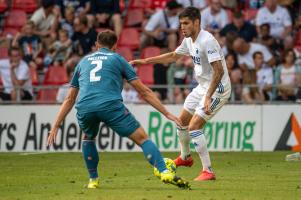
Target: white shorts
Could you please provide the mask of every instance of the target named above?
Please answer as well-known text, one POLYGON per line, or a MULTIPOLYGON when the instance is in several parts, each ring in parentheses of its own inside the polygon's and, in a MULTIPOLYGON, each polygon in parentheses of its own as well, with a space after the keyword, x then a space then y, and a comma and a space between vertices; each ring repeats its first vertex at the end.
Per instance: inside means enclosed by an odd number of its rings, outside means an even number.
POLYGON ((199 85, 197 87, 193 89, 191 93, 189 94, 185 100, 184 105, 184 109, 193 115, 196 114, 200 116, 206 121, 210 120, 222 107, 228 100, 230 96, 231 90, 231 88, 228 89, 224 91, 222 95, 220 95, 216 91, 212 97, 211 106, 210 108, 211 112, 209 115, 204 112, 204 108, 205 96, 207 92, 207 89, 203 88, 199 85))

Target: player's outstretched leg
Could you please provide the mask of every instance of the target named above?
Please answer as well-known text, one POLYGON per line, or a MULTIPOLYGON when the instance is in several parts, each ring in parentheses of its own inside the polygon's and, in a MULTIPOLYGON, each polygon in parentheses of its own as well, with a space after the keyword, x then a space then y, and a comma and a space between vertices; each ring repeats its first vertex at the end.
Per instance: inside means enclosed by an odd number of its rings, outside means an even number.
POLYGON ((199 176, 194 179, 196 181, 200 181, 215 180, 216 178, 211 166, 211 163, 209 153, 207 147, 207 142, 203 132, 203 130, 194 130, 189 132, 192 139, 192 141, 195 147, 196 152, 199 154, 203 167, 203 169, 199 176))
POLYGON ((190 142, 190 136, 188 131, 188 127, 177 127, 177 134, 178 134, 181 147, 181 155, 177 157, 174 161, 177 167, 183 166, 190 167, 193 165, 193 160, 190 154, 190 146, 189 148, 190 142))
POLYGON ((186 189, 190 188, 189 182, 183 180, 182 178, 178 177, 173 173, 169 171, 166 167, 166 165, 162 156, 160 152, 153 142, 151 140, 147 139, 140 145, 142 149, 146 159, 148 160, 150 164, 154 166, 160 171, 161 175, 161 180, 162 182, 172 184, 180 188, 182 188, 186 189))
POLYGON ((99 186, 99 182, 97 168, 99 160, 98 152, 97 151, 96 147, 95 140, 83 140, 82 143, 82 151, 83 155, 89 175, 90 179, 87 187, 91 189, 98 188, 99 186))
POLYGON ((173 173, 169 171, 166 171, 161 173, 161 181, 168 184, 172 184, 182 189, 191 189, 191 186, 189 182, 177 176, 173 173))

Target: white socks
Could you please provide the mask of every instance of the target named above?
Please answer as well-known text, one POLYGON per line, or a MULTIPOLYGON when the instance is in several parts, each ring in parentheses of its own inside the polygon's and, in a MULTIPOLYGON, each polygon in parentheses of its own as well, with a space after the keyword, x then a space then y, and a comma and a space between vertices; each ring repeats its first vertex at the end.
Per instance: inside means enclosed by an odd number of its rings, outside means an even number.
MULTIPOLYGON (((202 163, 203 167, 203 172, 204 170, 207 171, 212 172, 211 165, 211 163, 209 153, 207 147, 207 143, 203 130, 194 130, 189 132, 190 136, 195 147, 196 152, 198 153, 202 163)), ((182 152, 181 153, 182 155, 182 152)))
POLYGON ((190 136, 188 131, 188 127, 187 126, 185 127, 177 127, 177 133, 179 137, 181 148, 181 158, 184 160, 186 160, 189 155, 190 157, 190 136))

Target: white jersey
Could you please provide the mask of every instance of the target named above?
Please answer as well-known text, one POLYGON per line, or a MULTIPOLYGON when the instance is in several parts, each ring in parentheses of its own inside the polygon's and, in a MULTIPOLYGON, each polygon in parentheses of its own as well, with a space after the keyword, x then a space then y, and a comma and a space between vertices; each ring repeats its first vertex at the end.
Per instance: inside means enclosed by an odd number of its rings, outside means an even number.
MULTIPOLYGON (((10 63, 9 59, 3 59, 1 60, 0 61, 0 76, 2 79, 5 93, 11 93, 14 87, 11 78, 11 70, 10 63)), ((25 61, 21 60, 19 65, 16 69, 15 67, 15 73, 18 80, 26 80, 22 88, 23 89, 27 91, 31 94, 33 94, 32 88, 32 84, 29 67, 28 66, 25 61)))
POLYGON ((191 37, 187 38, 184 38, 181 44, 175 51, 178 54, 184 55, 188 55, 192 57, 194 64, 195 77, 201 88, 203 88, 204 92, 207 92, 208 89, 212 80, 213 71, 212 67, 210 63, 220 60, 222 63, 224 74, 221 80, 221 82, 218 86, 214 96, 218 96, 229 97, 231 88, 230 78, 229 77, 227 68, 223 52, 219 44, 212 34, 204 30, 201 30, 195 42, 193 42, 191 37))

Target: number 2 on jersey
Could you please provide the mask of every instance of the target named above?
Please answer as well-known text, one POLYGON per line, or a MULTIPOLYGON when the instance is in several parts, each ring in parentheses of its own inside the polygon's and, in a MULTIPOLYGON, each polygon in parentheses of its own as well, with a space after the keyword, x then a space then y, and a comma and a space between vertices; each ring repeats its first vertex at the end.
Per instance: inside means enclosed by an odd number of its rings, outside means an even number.
POLYGON ((90 82, 93 82, 100 81, 101 77, 102 76, 96 76, 96 72, 97 72, 102 69, 102 60, 95 60, 91 62, 91 64, 95 64, 97 66, 91 70, 90 73, 90 82))

